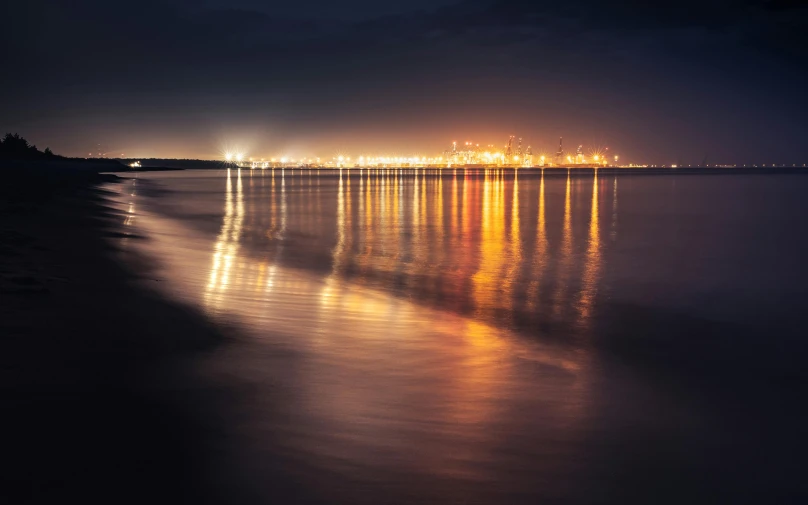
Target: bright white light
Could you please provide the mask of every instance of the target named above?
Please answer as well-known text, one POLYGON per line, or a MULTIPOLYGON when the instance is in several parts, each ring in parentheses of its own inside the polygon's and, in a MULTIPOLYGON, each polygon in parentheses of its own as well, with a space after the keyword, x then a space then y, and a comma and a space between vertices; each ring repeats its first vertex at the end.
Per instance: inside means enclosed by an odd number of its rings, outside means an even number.
POLYGON ((236 153, 236 161, 240 161, 239 162, 243 160, 244 156, 242 153, 238 153, 237 155, 236 153))
POLYGON ((228 152, 229 153, 225 153, 225 157, 226 161, 231 161, 233 157, 233 154, 228 152))

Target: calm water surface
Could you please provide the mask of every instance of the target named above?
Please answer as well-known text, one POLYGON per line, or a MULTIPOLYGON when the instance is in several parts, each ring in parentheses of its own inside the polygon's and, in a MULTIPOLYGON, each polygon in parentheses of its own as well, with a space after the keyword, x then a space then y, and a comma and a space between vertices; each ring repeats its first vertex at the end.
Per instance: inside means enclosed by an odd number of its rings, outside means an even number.
POLYGON ((808 270, 805 266, 808 176, 755 174, 695 175, 572 172, 353 170, 348 171, 238 170, 150 173, 115 187, 124 232, 148 235, 148 240, 122 239, 122 248, 144 252, 156 260, 160 289, 197 307, 239 336, 195 365, 199 373, 228 394, 224 442, 217 443, 216 472, 238 485, 228 490, 228 500, 339 503, 702 503, 791 500, 806 496, 799 469, 805 455, 803 397, 808 270))

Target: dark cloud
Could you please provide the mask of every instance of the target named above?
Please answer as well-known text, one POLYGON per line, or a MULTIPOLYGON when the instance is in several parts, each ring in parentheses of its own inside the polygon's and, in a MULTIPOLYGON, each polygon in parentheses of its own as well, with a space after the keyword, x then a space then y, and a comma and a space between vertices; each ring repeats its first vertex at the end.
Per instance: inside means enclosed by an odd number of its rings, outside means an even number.
POLYGON ((558 133, 622 144, 624 150, 659 161, 676 155, 699 160, 707 148, 728 157, 761 158, 774 150, 789 160, 808 155, 797 139, 803 136, 806 8, 797 1, 723 0, 640 2, 473 0, 454 2, 318 2, 276 3, 257 0, 190 2, 80 0, 72 3, 35 0, 11 5, 3 34, 5 67, 13 70, 0 86, 16 99, 0 104, 9 128, 17 127, 63 137, 62 149, 76 153, 80 135, 113 137, 116 144, 151 146, 165 156, 168 146, 146 134, 163 127, 163 137, 182 138, 184 153, 209 153, 210 138, 228 130, 274 132, 268 143, 351 148, 369 138, 385 149, 436 149, 459 129, 475 135, 504 135, 515 129, 549 140, 558 133), (60 129, 71 120, 81 126, 67 139, 60 129), (776 147, 757 153, 752 138, 776 147))

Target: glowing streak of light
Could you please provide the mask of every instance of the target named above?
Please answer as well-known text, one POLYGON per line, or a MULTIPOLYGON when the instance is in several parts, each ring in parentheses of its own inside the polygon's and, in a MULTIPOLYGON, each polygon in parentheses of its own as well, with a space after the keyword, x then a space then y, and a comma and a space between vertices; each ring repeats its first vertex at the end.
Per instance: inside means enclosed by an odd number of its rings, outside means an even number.
POLYGON ((542 172, 539 190, 538 219, 536 235, 536 241, 533 258, 532 279, 528 289, 528 302, 533 311, 537 308, 539 301, 541 281, 547 262, 547 257, 548 243, 546 233, 546 214, 544 170, 542 172))
POLYGON ((558 269, 557 284, 555 292, 553 296, 554 312, 557 316, 564 306, 564 299, 567 288, 570 264, 572 260, 572 240, 571 197, 571 186, 570 171, 568 168, 568 176, 566 182, 565 198, 563 222, 563 228, 560 265, 558 269))
POLYGON ((598 199, 598 177, 597 170, 595 170, 592 195, 589 236, 589 241, 583 275, 582 276, 582 285, 579 303, 580 316, 583 323, 588 323, 591 315, 591 310, 595 298, 601 262, 598 199))

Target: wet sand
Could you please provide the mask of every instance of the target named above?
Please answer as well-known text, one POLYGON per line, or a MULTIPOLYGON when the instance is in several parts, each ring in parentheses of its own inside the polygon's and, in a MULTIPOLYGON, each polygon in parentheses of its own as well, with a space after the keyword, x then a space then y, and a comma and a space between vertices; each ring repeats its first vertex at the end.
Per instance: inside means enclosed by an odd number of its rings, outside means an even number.
POLYGON ((116 178, 86 170, 52 170, 29 167, 24 171, 6 171, 0 193, 0 380, 3 399, 0 406, 4 434, 0 503, 54 503, 75 500, 85 503, 122 503, 214 501, 209 484, 198 444, 199 437, 213 438, 214 423, 203 426, 187 408, 195 397, 191 383, 182 379, 186 359, 219 345, 223 337, 190 309, 164 299, 148 286, 150 267, 144 259, 139 277, 123 269, 114 259, 116 252, 110 240, 113 211, 105 206, 97 184, 116 178))

